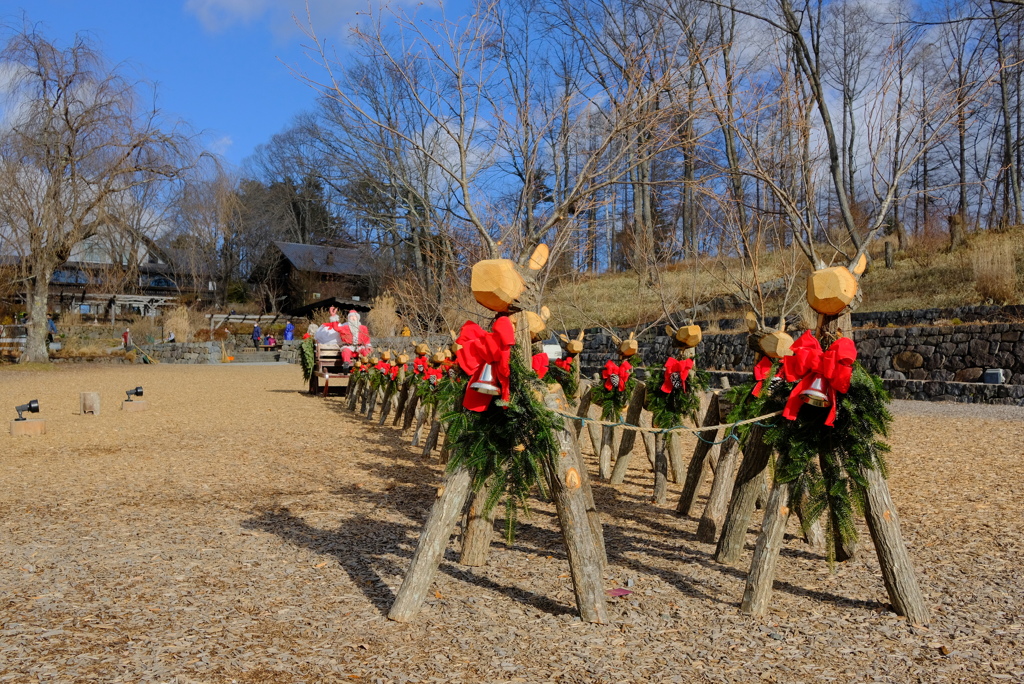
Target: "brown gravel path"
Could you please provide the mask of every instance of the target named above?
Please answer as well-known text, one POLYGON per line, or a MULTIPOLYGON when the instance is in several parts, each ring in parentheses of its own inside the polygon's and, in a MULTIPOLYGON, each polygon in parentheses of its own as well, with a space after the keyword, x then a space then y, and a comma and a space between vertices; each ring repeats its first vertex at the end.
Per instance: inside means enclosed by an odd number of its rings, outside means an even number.
POLYGON ((49 432, 40 438, 0 437, 0 682, 649 682, 957 682, 1024 681, 1024 464, 1024 413, 958 405, 898 405, 891 463, 892 490, 933 616, 929 629, 911 629, 890 612, 872 552, 830 574, 824 561, 794 537, 786 541, 769 618, 754 620, 737 613, 749 552, 738 569, 716 565, 712 546, 694 541, 696 522, 647 503, 652 480, 641 455, 623 488, 596 487, 611 556, 607 588, 630 584, 636 593, 610 602, 614 624, 596 627, 575 620, 568 569, 550 506, 539 501, 512 549, 495 543, 488 568, 462 568, 451 550, 437 577, 434 594, 416 622, 402 626, 383 618, 409 561, 442 469, 422 461, 394 429, 375 427, 341 410, 340 400, 305 397, 297 367, 76 367, 44 372, 0 371, 0 408, 13 417, 12 405, 38 397, 49 432), (142 383, 152 410, 134 415, 116 410, 125 389, 142 383), (77 416, 79 391, 101 391, 105 408, 99 417, 77 416))

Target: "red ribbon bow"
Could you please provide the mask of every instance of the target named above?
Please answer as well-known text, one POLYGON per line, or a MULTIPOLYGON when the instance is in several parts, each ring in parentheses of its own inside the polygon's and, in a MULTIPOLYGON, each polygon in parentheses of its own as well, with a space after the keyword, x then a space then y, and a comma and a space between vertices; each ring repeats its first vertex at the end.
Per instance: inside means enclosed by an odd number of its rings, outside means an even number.
POLYGON ((852 376, 852 367, 857 355, 855 344, 850 338, 841 338, 832 343, 827 351, 823 351, 819 342, 808 330, 790 347, 794 355, 783 358, 783 372, 786 380, 790 382, 799 381, 790 394, 782 415, 789 420, 795 420, 801 407, 804 403, 802 394, 819 375, 824 381, 824 389, 830 403, 830 409, 824 424, 833 427, 837 409, 836 402, 836 393, 846 393, 849 389, 852 376))
POLYGON ((423 371, 423 379, 432 386, 436 386, 443 378, 444 372, 441 368, 428 368, 423 371))
POLYGON ((571 368, 575 358, 574 356, 567 356, 560 359, 556 359, 554 362, 556 366, 568 373, 571 372, 571 368))
POLYGON ((540 379, 544 379, 548 371, 550 362, 547 354, 542 352, 532 356, 532 367, 534 371, 540 379))
MULTIPOLYGON (((759 397, 765 380, 769 380, 768 376, 773 362, 771 357, 765 356, 754 366, 753 373, 756 383, 752 391, 752 396, 759 397)), ((782 373, 781 367, 776 373, 776 377, 782 373)))
POLYGON ((508 317, 502 316, 494 320, 491 333, 487 332, 475 323, 468 321, 464 324, 456 341, 462 348, 458 350, 456 356, 459 366, 471 378, 463 400, 463 406, 468 410, 483 412, 490 404, 494 396, 481 393, 470 387, 473 383, 477 382, 486 365, 491 364, 495 382, 501 390, 501 400, 508 401, 510 393, 509 381, 510 375, 509 359, 511 349, 515 343, 515 330, 508 317))
POLYGON ((691 359, 686 359, 680 360, 671 357, 666 360, 664 365, 665 371, 663 383, 661 387, 661 391, 666 394, 671 394, 674 389, 672 378, 673 374, 678 373, 682 386, 682 390, 686 392, 686 380, 695 362, 691 359))
POLYGON ((391 365, 387 361, 381 360, 376 364, 375 363, 374 368, 382 373, 388 373, 391 365))
POLYGON ((398 377, 400 370, 405 370, 407 366, 403 365, 402 366, 396 365, 390 365, 388 372, 391 379, 394 380, 398 377))
POLYGON ((621 365, 617 364, 612 360, 608 360, 602 372, 602 376, 605 380, 604 386, 606 390, 612 390, 614 385, 610 376, 616 375, 618 380, 616 388, 619 391, 624 391, 632 369, 632 367, 629 362, 624 360, 621 365))
POLYGON ((422 355, 420 356, 416 356, 413 363, 413 374, 418 375, 422 374, 428 369, 428 360, 426 355, 422 355))

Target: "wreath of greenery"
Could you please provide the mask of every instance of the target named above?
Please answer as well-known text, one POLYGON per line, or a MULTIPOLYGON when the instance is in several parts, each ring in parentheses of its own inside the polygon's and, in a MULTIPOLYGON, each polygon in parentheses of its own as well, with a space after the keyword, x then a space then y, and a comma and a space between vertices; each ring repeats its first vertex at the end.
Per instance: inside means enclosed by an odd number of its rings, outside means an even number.
MULTIPOLYGON (((863 469, 878 469, 886 477, 885 455, 891 448, 882 438, 887 437, 892 420, 888 407, 890 400, 881 378, 866 371, 861 364, 855 362, 849 392, 836 395, 837 413, 833 428, 823 425, 829 410, 806 404, 802 406, 796 421, 777 416, 767 420, 763 436, 764 442, 775 450, 774 474, 776 482, 793 484, 790 500, 791 508, 800 507, 805 531, 822 515, 828 513, 832 524, 826 525, 827 557, 830 563, 834 562, 837 537, 843 542, 856 541, 855 515, 863 515, 867 483, 862 474, 863 469)), ((726 396, 734 403, 728 419, 732 422, 782 410, 795 384, 776 380, 765 383, 760 397, 751 396, 753 383, 732 389, 726 396)), ((753 424, 736 427, 741 442, 746 439, 753 424)), ((768 377, 773 377, 776 370, 774 365, 768 377)))
POLYGON ((671 428, 681 425, 684 416, 696 425, 699 419, 700 396, 710 385, 710 375, 705 371, 699 369, 696 364, 688 375, 686 382, 686 389, 675 389, 669 393, 661 392, 665 371, 664 365, 647 369, 648 379, 645 407, 652 412, 652 426, 659 428, 671 428))
POLYGON ((449 472, 463 465, 474 473, 473 486, 475 491, 490 480, 493 487, 483 507, 488 512, 504 497, 506 514, 505 539, 512 544, 519 511, 529 513, 528 496, 535 485, 546 495, 544 476, 544 461, 558 457, 559 448, 555 433, 563 427, 562 420, 553 412, 545 407, 535 393, 536 387, 531 369, 513 351, 510 361, 510 397, 507 405, 495 398, 483 412, 465 411, 458 401, 453 410, 442 418, 447 425, 450 448, 449 472))
POLYGON ((303 374, 304 381, 309 381, 312 375, 315 365, 315 343, 313 338, 309 337, 304 339, 300 346, 299 353, 299 359, 303 374))
POLYGON ((573 357, 569 372, 565 370, 553 363, 544 379, 548 384, 557 382, 562 388, 567 399, 574 401, 578 391, 578 376, 579 362, 578 357, 573 357))
POLYGON ((636 384, 636 373, 643 365, 642 359, 633 356, 629 361, 633 367, 624 389, 620 391, 614 387, 610 390, 605 388, 604 384, 605 380, 602 378, 594 384, 592 391, 592 402, 602 407, 601 420, 606 421, 618 421, 628 405, 636 384))

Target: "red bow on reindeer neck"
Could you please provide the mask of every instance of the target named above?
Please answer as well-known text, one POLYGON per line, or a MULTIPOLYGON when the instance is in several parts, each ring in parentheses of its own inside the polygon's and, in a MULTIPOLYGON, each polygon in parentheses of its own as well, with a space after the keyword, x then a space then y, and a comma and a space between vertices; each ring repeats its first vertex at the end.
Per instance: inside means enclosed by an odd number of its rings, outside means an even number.
POLYGON ((554 362, 556 366, 566 372, 571 372, 572 365, 575 358, 574 356, 567 356, 560 359, 556 359, 554 362))
MULTIPOLYGON (((759 397, 765 380, 769 380, 768 376, 770 372, 773 361, 771 357, 765 356, 754 366, 753 373, 756 383, 751 393, 754 397, 759 397)), ((782 369, 776 372, 776 377, 781 374, 782 369)))
POLYGON ((456 341, 461 346, 456 355, 458 363, 465 373, 471 377, 463 401, 463 406, 468 410, 482 412, 489 406, 493 397, 475 390, 470 386, 478 380, 487 363, 491 365, 495 382, 501 390, 501 400, 508 401, 510 393, 509 381, 510 375, 509 361, 511 348, 515 345, 515 330, 508 317, 502 316, 494 320, 491 333, 487 332, 475 323, 468 321, 464 324, 456 341))
POLYGON ((432 386, 436 386, 443 378, 445 372, 440 368, 428 368, 423 371, 423 379, 432 386))
POLYGON ((542 352, 532 356, 531 364, 533 369, 540 379, 544 379, 548 371, 550 362, 547 354, 542 352))
POLYGON ((415 375, 419 375, 423 374, 428 367, 428 359, 426 355, 422 355, 420 356, 416 356, 413 363, 413 372, 415 375))
POLYGON ((624 391, 631 372, 632 368, 628 361, 624 360, 621 364, 617 364, 612 360, 608 360, 602 372, 602 376, 605 380, 604 386, 606 390, 612 390, 614 386, 618 391, 624 391), (613 382, 614 375, 617 382, 613 382))
POLYGON ((802 394, 820 375, 824 382, 824 391, 830 403, 830 409, 824 424, 833 427, 837 409, 836 402, 836 393, 846 393, 849 389, 852 376, 852 367, 857 355, 855 344, 850 338, 841 338, 832 343, 827 351, 823 351, 819 341, 807 330, 792 346, 793 355, 783 358, 783 371, 786 380, 790 382, 799 381, 790 394, 782 415, 789 420, 795 420, 800 409, 804 403, 802 394))
POLYGON ((671 394, 675 388, 673 381, 673 375, 678 373, 678 379, 681 383, 681 387, 684 392, 686 391, 686 380, 690 372, 694 365, 694 361, 690 359, 681 360, 671 357, 666 360, 664 365, 665 371, 663 383, 661 387, 661 391, 666 394, 671 394))

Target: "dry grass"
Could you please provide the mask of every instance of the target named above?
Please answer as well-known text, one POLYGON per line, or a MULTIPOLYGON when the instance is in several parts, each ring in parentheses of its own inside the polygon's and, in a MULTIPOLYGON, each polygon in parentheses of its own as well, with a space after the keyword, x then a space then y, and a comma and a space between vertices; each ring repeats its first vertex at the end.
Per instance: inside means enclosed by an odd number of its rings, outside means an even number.
POLYGON ((396 302, 393 296, 389 294, 385 294, 375 299, 373 308, 367 315, 366 324, 375 336, 389 337, 397 335, 402 328, 403 324, 396 310, 396 302))
POLYGON ((183 306, 179 306, 171 312, 163 316, 163 327, 165 334, 174 333, 176 342, 185 343, 193 341, 195 335, 199 330, 208 329, 205 317, 198 312, 183 306))
MULTIPOLYGON (((984 303, 989 300, 1001 303, 1019 303, 1024 279, 1024 227, 1000 232, 971 233, 971 248, 948 252, 946 235, 915 238, 907 251, 897 254, 893 269, 885 269, 883 257, 884 242, 875 243, 871 252, 874 261, 862 280, 863 301, 858 311, 886 311, 953 307, 984 303), (981 265, 976 255, 987 255, 981 265)), ((544 301, 552 310, 554 326, 570 328, 598 326, 635 327, 662 317, 662 298, 656 290, 646 286, 634 273, 617 273, 592 277, 582 276, 552 288, 546 294, 544 301)), ((661 274, 661 287, 670 310, 677 311, 735 291, 734 282, 749 279, 735 258, 697 264, 684 262, 661 274)), ((770 254, 763 259, 761 281, 767 281, 791 269, 780 255, 770 254)), ((722 310, 709 318, 732 318, 743 312, 722 310)), ((815 317, 802 311, 802 301, 795 309, 812 325, 815 317)), ((806 261, 797 261, 798 268, 806 271, 806 261)))
POLYGON ((980 296, 998 303, 1008 303, 1015 300, 1017 295, 1017 275, 1014 254, 1004 250, 989 248, 974 251, 971 255, 976 290, 980 296))

